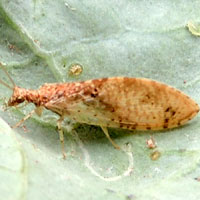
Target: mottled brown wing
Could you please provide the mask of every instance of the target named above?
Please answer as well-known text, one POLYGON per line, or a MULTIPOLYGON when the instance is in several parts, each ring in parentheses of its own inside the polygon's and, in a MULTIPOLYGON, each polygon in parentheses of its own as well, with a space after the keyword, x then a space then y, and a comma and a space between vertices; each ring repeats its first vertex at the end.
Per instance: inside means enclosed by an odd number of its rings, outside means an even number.
POLYGON ((78 122, 109 127, 119 127, 127 129, 133 129, 146 130, 150 129, 155 130, 160 130, 166 128, 172 128, 183 124, 194 117, 199 110, 198 106, 193 100, 183 93, 171 87, 159 82, 147 79, 141 78, 114 77, 114 78, 99 79, 82 82, 73 85, 78 88, 66 98, 66 96, 59 98, 48 103, 47 107, 54 112, 56 108, 60 112, 64 110, 64 114, 78 121, 78 122))
POLYGON ((101 91, 100 97, 102 102, 108 103, 114 110, 114 121, 116 121, 120 124, 122 128, 129 128, 145 130, 146 129, 154 129, 172 128, 185 123, 196 115, 199 110, 198 105, 189 97, 178 90, 175 89, 162 83, 147 79, 139 78, 116 78, 118 79, 113 79, 104 83, 101 91))

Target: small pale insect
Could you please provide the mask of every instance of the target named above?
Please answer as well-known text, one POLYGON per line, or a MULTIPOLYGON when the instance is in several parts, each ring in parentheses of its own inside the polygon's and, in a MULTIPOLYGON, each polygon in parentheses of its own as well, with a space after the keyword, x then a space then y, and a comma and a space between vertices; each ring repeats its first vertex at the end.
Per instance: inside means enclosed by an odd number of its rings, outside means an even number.
POLYGON ((81 74, 83 70, 83 67, 79 64, 72 64, 69 69, 68 75, 69 74, 71 76, 77 76, 81 74))
POLYGON ((44 84, 37 90, 33 90, 21 88, 15 85, 13 81, 3 66, 1 66, 14 86, 10 86, 0 79, 0 81, 3 85, 13 90, 13 94, 8 102, 8 106, 16 106, 23 102, 33 103, 36 107, 32 112, 23 118, 20 122, 16 124, 16 127, 20 125, 34 113, 41 115, 43 108, 50 110, 55 113, 57 113, 60 117, 57 123, 62 149, 63 155, 65 158, 63 133, 61 125, 65 116, 77 121, 77 122, 100 126, 109 140, 116 149, 120 147, 110 138, 107 127, 128 129, 131 130, 159 130, 177 127, 186 123, 187 121, 192 119, 199 111, 199 106, 189 97, 180 91, 162 83, 148 79, 142 78, 115 77, 98 79, 79 82, 44 84))
POLYGON ((189 21, 186 26, 187 26, 190 32, 195 36, 200 36, 200 25, 196 23, 194 23, 191 21, 189 21))
POLYGON ((153 151, 155 152, 151 153, 150 158, 154 161, 158 159, 161 155, 162 154, 158 151, 153 151))
POLYGON ((156 148, 156 144, 155 140, 151 135, 151 138, 146 141, 147 146, 149 149, 153 149, 156 148))

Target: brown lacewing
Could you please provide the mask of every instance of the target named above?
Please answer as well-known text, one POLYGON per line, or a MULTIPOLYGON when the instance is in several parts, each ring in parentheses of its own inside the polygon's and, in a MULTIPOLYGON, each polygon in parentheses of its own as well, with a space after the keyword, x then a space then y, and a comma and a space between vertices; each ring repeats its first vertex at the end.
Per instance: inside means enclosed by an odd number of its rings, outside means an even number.
POLYGON ((8 102, 8 106, 16 106, 21 103, 26 102, 35 104, 36 108, 19 122, 15 127, 19 126, 34 113, 41 115, 43 108, 45 108, 61 116, 57 122, 63 155, 65 158, 64 147, 64 139, 61 124, 65 116, 77 121, 77 122, 100 126, 109 140, 116 149, 120 147, 110 138, 107 127, 118 128, 133 130, 159 130, 177 127, 184 124, 195 116, 199 111, 199 106, 191 98, 180 91, 172 87, 156 81, 144 78, 114 77, 97 79, 78 82, 60 83, 46 83, 36 90, 25 89, 17 86, 15 84, 3 66, 2 68, 9 78, 12 84, 12 87, 0 79, 0 83, 14 91, 8 102))

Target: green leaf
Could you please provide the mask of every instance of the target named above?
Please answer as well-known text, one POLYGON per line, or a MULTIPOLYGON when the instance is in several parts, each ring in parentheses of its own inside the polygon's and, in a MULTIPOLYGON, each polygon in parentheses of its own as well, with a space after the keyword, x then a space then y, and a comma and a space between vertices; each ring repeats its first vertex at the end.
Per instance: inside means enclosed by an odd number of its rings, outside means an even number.
POLYGON ((0 176, 1 182, 0 186, 1 196, 4 198, 9 200, 14 199, 21 199, 23 198, 27 188, 26 189, 27 183, 27 174, 26 157, 18 142, 15 137, 14 133, 13 132, 7 124, 1 119, 0 120, 0 139, 1 143, 0 148, 0 156, 1 160, 0 169, 0 176))
MULTIPOLYGON (((186 27, 189 21, 200 22, 200 0, 183 1, 179 2, 170 0, 166 1, 107 1, 103 0, 93 1, 62 0, 58 1, 37 0, 31 1, 16 1, 0 0, 0 62, 4 64, 15 83, 21 87, 36 89, 43 83, 84 80, 104 77, 119 76, 144 77, 167 83, 181 90, 193 98, 196 102, 200 104, 200 38, 192 34, 186 27), (82 73, 77 76, 71 76, 69 72, 74 63, 83 67, 82 73)), ((12 94, 10 90, 0 84, 0 117, 4 120, 0 120, 1 154, 0 161, 1 165, 0 178, 1 178, 0 191, 1 199, 25 199, 29 200, 40 199, 50 200, 81 199, 173 199, 198 199, 200 195, 198 177, 200 177, 200 131, 199 116, 183 127, 171 130, 154 132, 130 131, 115 129, 108 130, 115 142, 121 146, 123 150, 116 151, 106 138, 99 127, 80 124, 72 125, 70 121, 65 120, 65 149, 67 153, 67 159, 63 160, 56 124, 57 116, 51 112, 45 111, 41 118, 34 115, 19 128, 11 130, 7 124, 14 125, 35 107, 31 104, 18 109, 10 108, 4 111, 4 104, 12 94), (146 141, 152 135, 158 147, 154 150, 147 149, 146 141), (156 150, 162 155, 156 160, 151 160, 151 153, 156 150), (69 129, 74 126, 75 130, 69 129)), ((1 69, 0 79, 11 85, 1 69)))

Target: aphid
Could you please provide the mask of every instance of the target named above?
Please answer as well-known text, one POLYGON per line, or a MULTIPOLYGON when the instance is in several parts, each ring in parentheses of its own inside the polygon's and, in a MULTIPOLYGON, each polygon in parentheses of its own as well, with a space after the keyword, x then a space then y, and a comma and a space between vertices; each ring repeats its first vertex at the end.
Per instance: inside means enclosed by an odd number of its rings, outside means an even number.
POLYGON ((153 154, 152 152, 150 156, 153 161, 157 160, 161 155, 162 154, 158 151, 154 151, 153 154))
POLYGON ((153 149, 156 148, 156 143, 153 137, 151 135, 151 138, 146 141, 147 146, 149 149, 153 149))
POLYGON ((196 23, 194 23, 191 21, 189 21, 186 26, 191 33, 196 36, 200 36, 200 25, 196 23))
POLYGON ((43 108, 50 110, 58 114, 60 117, 57 123, 62 149, 63 155, 65 158, 64 149, 64 144, 63 131, 61 127, 62 122, 65 116, 77 121, 77 122, 100 126, 107 137, 114 147, 119 149, 119 146, 110 138, 107 127, 128 129, 131 130, 159 130, 177 127, 186 123, 187 121, 192 119, 199 111, 199 107, 193 100, 183 93, 176 89, 159 82, 143 78, 115 77, 98 79, 79 82, 59 83, 47 83, 43 85, 37 90, 32 90, 21 88, 15 85, 13 81, 3 66, 2 67, 9 78, 13 86, 10 86, 1 80, 0 81, 3 85, 13 90, 13 93, 8 102, 8 106, 16 106, 24 101, 26 102, 35 104, 36 108, 15 125, 16 127, 20 126, 25 120, 31 117, 33 113, 41 115, 43 108))
POLYGON ((71 76, 77 76, 81 74, 83 70, 83 67, 79 64, 72 64, 69 69, 68 75, 69 74, 71 76))

